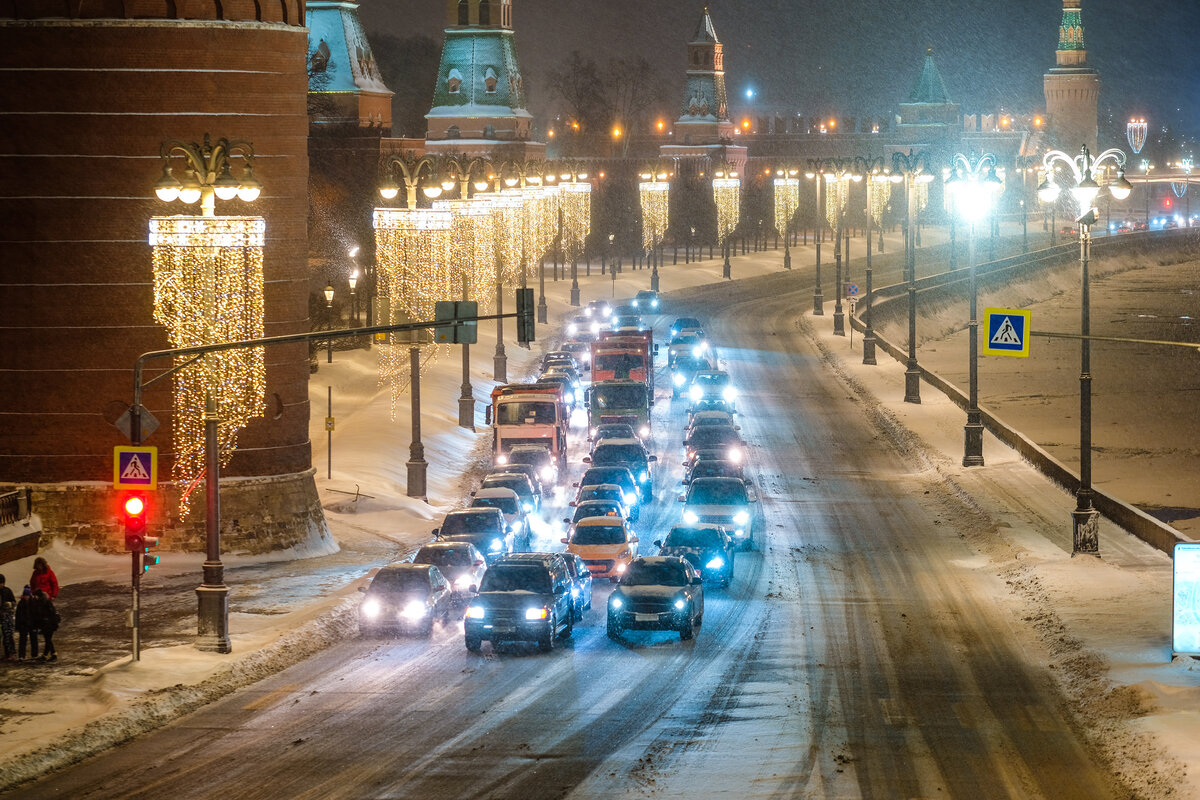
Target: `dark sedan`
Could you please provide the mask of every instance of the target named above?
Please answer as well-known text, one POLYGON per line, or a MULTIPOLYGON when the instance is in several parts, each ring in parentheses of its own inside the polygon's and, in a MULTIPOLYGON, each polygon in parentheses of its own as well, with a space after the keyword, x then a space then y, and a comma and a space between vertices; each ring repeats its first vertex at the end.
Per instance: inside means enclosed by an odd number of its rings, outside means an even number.
POLYGON ((432 633, 435 620, 440 620, 444 626, 451 621, 452 590, 448 582, 436 566, 421 564, 404 563, 385 566, 376 574, 369 587, 361 589, 366 594, 359 607, 359 630, 365 635, 376 634, 386 631, 411 632, 427 636, 432 633))
POLYGON ((693 639, 695 629, 702 624, 704 609, 703 579, 688 561, 674 556, 636 557, 630 564, 608 600, 607 633, 610 638, 619 639, 626 630, 678 630, 681 640, 693 639))
POLYGON ((654 541, 660 548, 659 555, 679 557, 689 562, 701 575, 707 583, 718 583, 723 587, 728 587, 734 578, 735 550, 733 542, 722 526, 702 526, 698 527, 673 527, 665 539, 654 541))

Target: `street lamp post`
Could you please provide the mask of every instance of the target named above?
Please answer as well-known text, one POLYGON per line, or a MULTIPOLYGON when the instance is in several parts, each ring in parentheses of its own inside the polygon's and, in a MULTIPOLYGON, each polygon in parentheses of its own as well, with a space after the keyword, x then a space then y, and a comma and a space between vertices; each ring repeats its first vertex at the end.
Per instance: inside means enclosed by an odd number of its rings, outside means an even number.
POLYGON ((969 405, 964 433, 964 447, 963 466, 984 466, 983 450, 983 426, 978 401, 978 343, 976 246, 976 224, 990 214, 994 197, 1002 185, 995 173, 996 157, 990 153, 977 157, 956 153, 952 161, 951 172, 945 184, 952 206, 954 216, 962 216, 968 225, 969 243, 968 251, 969 271, 969 405))
POLYGON ((726 279, 731 279, 731 265, 730 256, 731 244, 730 237, 738 225, 740 217, 740 180, 736 171, 728 168, 716 170, 712 183, 713 193, 717 214, 717 233, 720 241, 723 245, 724 258, 722 276, 726 279))
MULTIPOLYGON (((867 192, 866 265, 866 302, 864 312, 863 365, 877 365, 875 352, 876 340, 873 328, 872 317, 873 292, 872 241, 872 225, 874 220, 873 191, 876 185, 881 185, 890 192, 890 177, 884 168, 883 157, 864 160, 860 170, 869 180, 867 192)), ((880 201, 885 202, 886 196, 880 201)))
POLYGON ((835 264, 835 307, 833 317, 834 326, 833 331, 834 335, 845 335, 845 323, 842 303, 843 283, 842 244, 845 212, 848 193, 848 181, 861 182, 863 175, 857 171, 863 162, 862 158, 831 158, 815 162, 810 159, 810 166, 821 173, 827 185, 827 191, 833 191, 836 218, 834 250, 835 264))
POLYGON ((799 184, 798 175, 798 170, 794 168, 781 168, 776 171, 776 177, 774 181, 774 197, 776 216, 776 228, 782 225, 781 232, 784 238, 784 250, 783 267, 787 270, 791 270, 790 241, 790 235, 792 220, 798 201, 799 184))
POLYGON ((905 185, 906 211, 905 234, 905 270, 908 287, 908 353, 905 378, 905 402, 920 403, 920 383, 921 373, 916 354, 916 309, 915 246, 913 232, 915 222, 916 184, 933 181, 933 174, 930 168, 928 152, 923 151, 914 153, 911 149, 907 155, 898 152, 893 154, 892 181, 897 182, 903 181, 905 185))
POLYGON ((355 291, 358 280, 358 276, 357 269, 350 274, 348 279, 348 283, 350 291, 351 303, 351 327, 358 327, 357 301, 355 291))
MULTIPOLYGON (((162 174, 154 186, 157 199, 168 203, 177 199, 185 204, 200 203, 202 217, 215 217, 215 199, 253 202, 260 196, 262 186, 253 175, 254 148, 250 142, 220 138, 214 143, 206 133, 201 144, 175 139, 164 141, 161 146, 162 174), (175 178, 171 158, 181 154, 185 160, 184 181, 175 178), (239 151, 244 161, 240 180, 231 175, 232 154, 239 151)), ((220 553, 220 450, 219 425, 221 421, 217 399, 218 377, 213 363, 206 360, 205 416, 204 421, 206 532, 206 558, 202 568, 202 585, 196 588, 198 611, 196 648, 202 651, 228 653, 232 651, 228 622, 228 588, 225 584, 220 553)), ((140 552, 133 552, 135 603, 133 609, 134 661, 139 659, 139 603, 136 598, 139 591, 141 570, 140 552)), ((140 410, 135 402, 135 421, 131 427, 133 445, 141 445, 140 410)))
POLYGON ((407 496, 425 498, 427 494, 427 463, 424 457, 424 447, 421 440, 420 379, 420 347, 413 346, 409 348, 410 364, 411 410, 411 430, 410 457, 407 463, 407 496))
POLYGON ((815 285, 813 299, 813 315, 823 315, 823 293, 821 275, 821 249, 823 225, 823 216, 821 198, 821 188, 824 181, 823 177, 816 168, 818 161, 809 159, 809 169, 806 173, 806 178, 813 181, 814 185, 816 206, 815 210, 814 225, 815 267, 815 285))
MULTIPOLYGON (((334 289, 331 285, 327 285, 323 291, 327 304, 326 318, 327 324, 327 330, 333 331, 333 321, 332 302, 334 295, 334 289)), ((332 336, 327 341, 327 363, 332 363, 332 336)))
POLYGON ((1127 198, 1132 188, 1123 175, 1127 157, 1121 150, 1113 148, 1093 157, 1085 144, 1075 159, 1058 150, 1047 151, 1043 159, 1047 177, 1039 189, 1039 197, 1048 202, 1054 202, 1060 190, 1054 180, 1053 164, 1065 165, 1074 181, 1071 191, 1079 206, 1080 217, 1076 219, 1079 230, 1081 278, 1080 399, 1080 477, 1076 509, 1072 512, 1073 552, 1098 555, 1098 513, 1094 508, 1091 478, 1091 406, 1090 341, 1090 296, 1089 271, 1091 227, 1098 220, 1098 210, 1092 205, 1102 188, 1093 179, 1098 167, 1110 160, 1117 167, 1117 179, 1105 187, 1111 196, 1119 200, 1127 198))

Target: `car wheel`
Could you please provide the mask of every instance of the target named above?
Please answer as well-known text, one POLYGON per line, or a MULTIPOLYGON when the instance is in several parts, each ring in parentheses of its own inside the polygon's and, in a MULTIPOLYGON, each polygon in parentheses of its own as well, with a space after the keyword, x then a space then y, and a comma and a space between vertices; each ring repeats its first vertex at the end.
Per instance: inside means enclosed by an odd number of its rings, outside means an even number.
POLYGON ((557 618, 552 614, 547 628, 544 634, 540 639, 538 643, 539 650, 543 652, 549 652, 553 650, 557 631, 557 618))
POLYGON ((691 615, 690 608, 689 612, 679 632, 681 641, 687 641, 693 639, 694 635, 693 622, 691 615))
POLYGON ((482 641, 480 637, 467 635, 465 638, 465 644, 469 652, 477 653, 481 651, 482 641))
POLYGON ((434 625, 434 621, 431 616, 426 622, 422 624, 418 630, 418 635, 425 638, 432 636, 434 625))
POLYGON ((623 630, 619 622, 610 617, 607 623, 607 634, 610 639, 618 640, 622 637, 623 630))
POLYGON ((572 615, 568 615, 567 623, 561 637, 564 640, 569 638, 573 635, 574 619, 572 615))

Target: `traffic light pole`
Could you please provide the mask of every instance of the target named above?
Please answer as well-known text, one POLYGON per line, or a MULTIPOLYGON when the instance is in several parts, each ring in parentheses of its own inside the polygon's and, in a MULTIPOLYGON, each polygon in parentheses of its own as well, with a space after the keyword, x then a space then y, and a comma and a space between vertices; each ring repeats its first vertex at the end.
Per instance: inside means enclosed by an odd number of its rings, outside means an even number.
MULTIPOLYGON (((197 362, 210 353, 316 340, 328 340, 460 325, 467 323, 520 317, 518 313, 512 313, 374 326, 328 331, 318 331, 147 352, 137 358, 134 367, 133 403, 130 409, 130 438, 134 446, 142 445, 142 427, 141 423, 143 391, 149 386, 197 362), (149 380, 142 379, 148 361, 171 358, 177 363, 149 380)), ((206 458, 206 560, 203 566, 203 584, 196 590, 198 598, 198 649, 223 653, 231 652, 228 630, 228 589, 223 580, 223 565, 220 560, 219 452, 217 433, 218 420, 213 400, 210 394, 206 400, 205 436, 206 458)), ((143 568, 144 546, 132 550, 132 608, 131 612, 133 660, 140 660, 140 579, 143 568)), ((529 317, 527 321, 518 320, 518 331, 529 331, 529 341, 533 341, 534 311, 531 289, 524 289, 529 294, 521 298, 520 312, 529 317)))

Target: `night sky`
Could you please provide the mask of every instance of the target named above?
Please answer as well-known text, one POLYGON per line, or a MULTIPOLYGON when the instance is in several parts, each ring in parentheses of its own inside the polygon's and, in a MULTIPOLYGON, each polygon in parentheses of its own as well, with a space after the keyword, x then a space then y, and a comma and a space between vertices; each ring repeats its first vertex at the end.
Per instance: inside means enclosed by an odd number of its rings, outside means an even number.
MULTIPOLYGON (((895 113, 897 104, 906 99, 920 70, 926 46, 932 47, 950 97, 967 113, 1035 111, 1044 108, 1042 76, 1053 65, 1062 4, 1057 0, 712 0, 708 3, 726 55, 725 70, 733 114, 747 110, 746 88, 755 90, 752 108, 760 111, 779 110, 811 116, 830 114, 869 116, 895 113)), ((1102 76, 1101 122, 1109 112, 1120 122, 1135 114, 1193 135, 1200 130, 1200 0, 1083 0, 1083 15, 1089 62, 1102 76)), ((542 76, 574 49, 602 64, 610 57, 645 57, 661 74, 672 114, 681 100, 686 42, 694 31, 704 5, 699 0, 513 0, 517 48, 535 116, 550 109, 542 76)), ((369 35, 377 31, 402 36, 422 33, 440 42, 445 19, 445 0, 362 0, 360 14, 369 35)), ((428 76, 430 96, 435 76, 428 76)))

